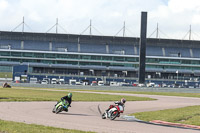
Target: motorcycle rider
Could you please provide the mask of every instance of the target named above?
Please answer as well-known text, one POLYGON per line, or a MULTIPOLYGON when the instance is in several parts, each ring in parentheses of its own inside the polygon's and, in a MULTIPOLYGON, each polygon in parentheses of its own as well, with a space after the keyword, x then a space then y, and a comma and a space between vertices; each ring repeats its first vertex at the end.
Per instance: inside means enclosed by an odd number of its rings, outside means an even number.
POLYGON ((123 98, 119 101, 114 102, 114 103, 119 105, 124 106, 124 105, 126 101, 126 100, 127 99, 123 98))
MULTIPOLYGON (((72 93, 67 93, 69 94, 61 98, 61 103, 62 101, 64 104, 64 100, 66 103, 67 101, 69 105, 67 106, 71 107, 72 97, 72 93)), ((56 107, 57 104, 60 103, 60 101, 58 101, 54 108, 52 112, 55 113, 56 107)), ((68 110, 69 109, 65 110, 67 113, 68 110)))
MULTIPOLYGON (((125 106, 126 99, 124 98, 123 98, 119 101, 114 102, 115 104, 120 105, 123 107, 125 106)), ((111 108, 109 107, 106 111, 107 114, 108 112, 111 108)))
POLYGON ((70 108, 71 107, 72 97, 72 93, 67 93, 69 94, 61 98, 61 101, 64 102, 64 100, 69 103, 70 108))

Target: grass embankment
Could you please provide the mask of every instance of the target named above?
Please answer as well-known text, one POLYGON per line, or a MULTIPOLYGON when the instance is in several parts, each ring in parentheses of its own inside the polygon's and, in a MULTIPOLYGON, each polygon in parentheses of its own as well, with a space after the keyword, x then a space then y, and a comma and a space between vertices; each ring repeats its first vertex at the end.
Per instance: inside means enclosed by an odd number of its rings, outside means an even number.
MULTIPOLYGON (((135 94, 139 94, 154 95, 159 95, 168 96, 172 96, 187 97, 191 97, 200 98, 200 93, 192 93, 176 92, 152 92, 144 91, 146 92, 136 91, 120 91, 108 90, 110 91, 104 90, 77 90, 80 91, 84 91, 99 92, 108 92, 115 93, 119 93, 124 94, 122 93, 135 94)), ((72 89, 70 90, 74 91, 75 89, 74 90, 72 89)), ((49 87, 48 89, 50 89, 49 87)))
MULTIPOLYGON (((187 93, 181 92, 183 93, 173 92, 130 92, 128 93, 140 94, 155 95, 171 96, 188 97, 193 97, 200 98, 200 93, 187 93)), ((125 93, 124 91, 123 93, 125 93)))
POLYGON ((0 121, 0 133, 95 133, 93 132, 88 132, 76 130, 71 130, 67 129, 57 128, 45 126, 38 125, 32 124, 26 124, 18 122, 5 121, 1 120, 0 121))
MULTIPOLYGON (((135 94, 139 94, 154 95, 172 96, 187 97, 193 97, 200 98, 200 93, 192 93, 176 92, 158 92, 142 91, 123 91, 107 90, 94 90, 78 89, 67 89, 68 91, 81 91, 85 92, 83 91, 98 92, 106 92, 115 93, 119 93, 124 94, 122 93, 135 94)), ((30 87, 13 87, 16 88, 28 88, 38 90, 42 90, 40 89, 45 90, 45 89, 48 90, 66 90, 66 89, 60 88, 38 88, 34 87, 36 88, 30 87)))
POLYGON ((187 107, 174 109, 170 109, 157 111, 143 112, 131 114, 132 115, 133 115, 137 118, 141 120, 148 121, 156 120, 160 120, 169 122, 178 123, 194 125, 200 126, 200 106, 189 106, 187 107))
MULTIPOLYGON (((54 91, 35 89, 37 90, 27 89, 18 89, 14 87, 12 88, 0 88, 0 101, 56 101, 60 100, 61 97, 65 96, 69 92, 68 90, 64 91, 54 91)), ((121 99, 122 98, 126 98, 128 102, 129 101, 140 101, 155 100, 155 99, 144 97, 125 96, 121 95, 114 95, 102 94, 86 93, 72 92, 73 94, 73 101, 116 101, 121 99)))

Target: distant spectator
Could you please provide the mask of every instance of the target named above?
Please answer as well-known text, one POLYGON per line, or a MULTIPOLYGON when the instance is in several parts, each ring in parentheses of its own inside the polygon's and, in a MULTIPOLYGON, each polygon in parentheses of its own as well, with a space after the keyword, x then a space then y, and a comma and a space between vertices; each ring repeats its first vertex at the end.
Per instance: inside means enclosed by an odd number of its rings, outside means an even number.
POLYGON ((178 56, 179 57, 181 57, 181 53, 179 51, 178 56))

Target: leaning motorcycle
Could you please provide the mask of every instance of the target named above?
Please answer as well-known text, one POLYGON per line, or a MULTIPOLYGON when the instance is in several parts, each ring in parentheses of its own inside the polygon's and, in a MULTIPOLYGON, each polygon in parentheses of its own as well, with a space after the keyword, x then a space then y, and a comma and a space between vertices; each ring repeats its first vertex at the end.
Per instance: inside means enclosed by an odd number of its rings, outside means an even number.
POLYGON ((52 111, 52 112, 57 114, 63 111, 69 112, 68 111, 69 103, 65 100, 63 101, 59 101, 54 107, 52 111))
POLYGON ((102 115, 102 119, 110 118, 108 119, 113 120, 117 117, 120 117, 120 113, 123 113, 124 111, 124 106, 117 103, 114 104, 116 105, 111 105, 109 106, 109 110, 106 110, 102 115))

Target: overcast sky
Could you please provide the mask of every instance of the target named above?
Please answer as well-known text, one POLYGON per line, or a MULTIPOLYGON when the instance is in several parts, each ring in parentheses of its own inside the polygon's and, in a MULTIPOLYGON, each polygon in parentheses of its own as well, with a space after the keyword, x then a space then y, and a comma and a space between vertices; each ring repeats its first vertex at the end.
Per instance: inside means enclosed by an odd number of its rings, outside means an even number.
MULTIPOLYGON (((99 35, 103 34, 104 35, 114 36, 115 35, 122 36, 124 32, 118 32, 122 29, 125 20, 126 31, 124 35, 132 37, 139 37, 140 33, 140 29, 141 11, 148 11, 147 37, 156 37, 156 33, 152 34, 156 29, 157 23, 159 27, 159 37, 161 38, 184 39, 188 39, 190 35, 186 33, 189 31, 190 24, 192 29, 192 39, 200 40, 200 0, 0 0, 0 31, 10 31, 14 29, 17 31, 22 31, 22 26, 15 29, 22 21, 23 15, 25 19, 25 31, 32 32, 47 32, 56 22, 56 18, 58 18, 58 22, 60 26, 57 31, 60 33, 81 34, 89 25, 91 19, 92 21, 92 34, 99 35), (65 30, 61 29, 64 28, 65 30)), ((55 27, 48 32, 57 32, 55 27)), ((85 34, 89 34, 89 29, 82 33, 85 34)))

